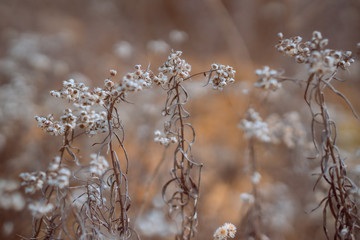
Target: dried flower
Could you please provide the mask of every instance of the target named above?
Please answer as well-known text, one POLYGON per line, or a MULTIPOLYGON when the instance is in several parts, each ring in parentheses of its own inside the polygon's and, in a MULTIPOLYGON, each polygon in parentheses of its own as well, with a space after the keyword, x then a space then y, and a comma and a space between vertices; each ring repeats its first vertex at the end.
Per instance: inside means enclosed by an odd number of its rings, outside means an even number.
POLYGON ((114 47, 115 54, 119 57, 123 59, 127 59, 130 58, 134 51, 132 46, 129 42, 125 41, 121 41, 121 42, 116 43, 114 47))
POLYGON ((258 184, 260 182, 261 178, 261 174, 258 172, 254 172, 252 176, 251 175, 251 180, 253 184, 258 184))
POLYGON ((310 73, 321 74, 331 74, 339 67, 343 69, 347 69, 355 60, 351 57, 352 53, 349 51, 338 51, 324 48, 328 45, 328 39, 323 39, 322 34, 317 31, 313 31, 312 41, 302 42, 302 38, 298 36, 288 39, 284 39, 282 34, 279 35, 279 43, 275 46, 279 52, 283 53, 286 55, 294 57, 298 63, 304 63, 308 65, 310 73))
POLYGON ((71 175, 71 171, 68 169, 60 165, 61 159, 59 156, 55 156, 57 157, 54 157, 48 168, 47 173, 47 180, 48 184, 54 186, 58 187, 62 189, 68 186, 70 181, 69 179, 71 175))
POLYGON ((157 142, 161 144, 162 145, 167 146, 171 143, 176 143, 178 142, 176 137, 174 136, 170 136, 170 134, 169 133, 165 134, 162 134, 160 130, 156 130, 154 133, 155 137, 154 138, 154 142, 157 142))
POLYGON ((52 203, 48 203, 36 202, 34 203, 30 203, 28 207, 32 214, 35 218, 40 218, 48 213, 53 210, 54 207, 52 203))
POLYGON ((23 209, 25 205, 25 200, 22 195, 18 190, 19 186, 18 182, 14 181, 15 180, 0 179, 0 208, 5 209, 7 210, 12 209, 16 211, 19 211, 23 209))
POLYGON ((228 237, 233 238, 234 238, 236 233, 236 229, 235 225, 234 225, 230 223, 225 223, 225 224, 217 229, 214 234, 214 239, 217 240, 226 240, 228 237))
POLYGON ((227 229, 223 226, 219 227, 215 232, 214 235, 214 239, 219 240, 226 240, 228 235, 227 233, 227 229))
POLYGON ((147 47, 148 51, 158 54, 162 54, 167 52, 170 48, 170 46, 163 40, 152 40, 147 43, 147 47))
POLYGON ((231 67, 230 66, 220 65, 213 63, 211 66, 211 76, 209 82, 213 87, 213 88, 218 90, 222 90, 225 85, 226 87, 226 85, 234 82, 235 80, 234 79, 236 71, 231 67))
POLYGON ((246 114, 246 118, 242 120, 240 124, 238 126, 239 128, 244 130, 246 139, 247 138, 251 138, 253 137, 261 141, 266 142, 270 142, 269 131, 267 123, 263 121, 261 117, 259 115, 254 109, 250 108, 249 108, 246 114))
POLYGON ((36 191, 41 190, 44 184, 44 182, 46 179, 46 174, 47 173, 39 171, 41 172, 36 172, 28 173, 26 172, 19 175, 22 179, 23 181, 21 184, 21 186, 25 186, 25 193, 27 193, 34 194, 36 191))
POLYGON ((130 73, 128 73, 123 77, 123 81, 120 83, 118 88, 116 89, 123 93, 129 92, 134 92, 143 90, 143 89, 151 86, 154 77, 153 73, 149 70, 144 71, 141 69, 141 65, 136 65, 135 67, 135 71, 130 73))
POLYGON ((179 81, 181 81, 189 77, 190 77, 191 65, 189 64, 184 60, 179 57, 183 54, 182 53, 181 51, 171 51, 170 55, 169 55, 167 60, 158 70, 164 74, 162 75, 171 74, 172 76, 176 76, 179 81))
POLYGON ((186 32, 179 30, 172 30, 171 32, 170 30, 169 36, 170 40, 175 43, 182 43, 188 40, 188 34, 186 32))
POLYGON ((96 154, 91 154, 90 156, 92 160, 90 162, 90 173, 95 175, 99 177, 102 176, 109 166, 108 162, 107 161, 104 156, 99 156, 96 154))
POLYGON ((248 204, 252 204, 254 201, 255 200, 253 195, 248 193, 241 193, 240 196, 240 201, 243 203, 248 204))
POLYGON ((281 83, 278 81, 281 76, 281 73, 275 70, 271 69, 267 66, 264 66, 263 69, 257 69, 255 72, 255 73, 258 77, 258 81, 254 83, 254 86, 259 88, 263 88, 267 90, 269 89, 275 91, 281 88, 281 83))

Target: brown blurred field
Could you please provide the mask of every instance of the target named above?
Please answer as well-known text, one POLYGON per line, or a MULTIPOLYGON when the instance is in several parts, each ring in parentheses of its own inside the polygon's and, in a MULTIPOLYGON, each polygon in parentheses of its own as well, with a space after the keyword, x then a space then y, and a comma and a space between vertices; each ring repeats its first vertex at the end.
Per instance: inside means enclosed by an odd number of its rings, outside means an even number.
MULTIPOLYGON (((255 148, 259 171, 263 176, 259 185, 264 221, 263 231, 271 239, 279 240, 286 239, 293 240, 324 239, 321 210, 308 214, 324 196, 321 187, 313 192, 317 162, 306 158, 310 155, 309 114, 304 102, 301 89, 292 83, 284 83, 282 91, 267 95, 251 86, 256 80, 254 69, 267 65, 275 69, 284 69, 287 76, 306 78, 305 68, 274 50, 278 32, 283 32, 285 36, 301 35, 304 39, 309 39, 313 30, 319 30, 330 42, 329 46, 334 49, 351 50, 355 55, 355 62, 349 70, 341 75, 347 81, 336 85, 353 104, 356 110, 360 113, 360 78, 359 50, 355 47, 360 40, 360 4, 358 0, 341 1, 281 0, 277 1, 255 0, 160 0, 108 1, 92 0, 60 1, 0 0, 0 171, 1 185, 6 185, 5 179, 19 181, 18 175, 22 172, 29 172, 46 169, 51 158, 58 153, 61 137, 48 136, 35 126, 34 115, 60 114, 67 103, 49 96, 49 90, 60 89, 63 80, 73 78, 92 87, 101 86, 110 69, 116 69, 121 76, 132 70, 134 65, 150 66, 155 69, 166 60, 170 49, 183 50, 183 56, 192 66, 192 73, 204 71, 214 62, 233 66, 237 72, 236 83, 219 92, 205 86, 206 78, 198 77, 186 84, 191 97, 187 107, 191 115, 190 119, 196 131, 196 142, 193 148, 194 159, 205 164, 202 177, 197 239, 211 239, 215 230, 225 222, 231 222, 238 227, 237 239, 241 239, 241 233, 246 227, 246 207, 241 203, 239 195, 244 192, 250 192, 248 144, 237 126, 249 106, 255 107, 264 119, 275 112, 282 116, 285 112, 298 111, 307 134, 305 145, 301 148, 288 149, 284 144, 256 144, 255 148), (174 30, 184 31, 180 40, 170 34, 174 30)), ((166 208, 159 199, 162 185, 168 180, 172 156, 170 149, 167 154, 169 160, 161 168, 150 188, 150 194, 142 215, 138 217, 138 211, 144 198, 145 189, 161 157, 163 148, 153 142, 153 132, 162 126, 161 112, 166 94, 154 88, 129 97, 131 104, 123 104, 119 107, 126 133, 125 145, 130 157, 129 192, 133 202, 129 214, 133 222, 137 219, 146 226, 138 231, 143 239, 173 239, 170 220, 166 216, 166 208), (154 212, 159 213, 163 219, 153 218, 154 212), (149 223, 154 232, 147 232, 149 223)), ((345 102, 335 95, 329 94, 330 109, 338 123, 339 135, 339 145, 346 156, 350 172, 360 165, 360 122, 353 117, 345 102)), ((0 209, 0 239, 18 239, 19 235, 29 237, 31 233, 31 216, 25 207, 19 211, 12 209, 0 209)), ((89 152, 96 151, 88 146, 96 139, 84 137, 76 146, 82 147, 81 160, 85 165, 89 160, 89 152)), ((360 174, 354 170, 355 179, 360 181, 360 174)), ((22 193, 25 201, 31 200, 22 193)))

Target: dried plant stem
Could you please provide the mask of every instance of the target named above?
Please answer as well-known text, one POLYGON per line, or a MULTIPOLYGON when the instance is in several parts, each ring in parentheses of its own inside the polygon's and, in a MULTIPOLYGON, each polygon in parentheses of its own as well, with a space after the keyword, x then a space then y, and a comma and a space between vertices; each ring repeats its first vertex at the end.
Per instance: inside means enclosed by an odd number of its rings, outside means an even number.
MULTIPOLYGON (((261 208, 260 201, 258 193, 257 184, 253 179, 252 181, 252 190, 254 198, 254 206, 251 213, 253 220, 253 236, 256 240, 261 239, 262 234, 261 221, 261 208)), ((255 152, 255 148, 254 139, 250 137, 249 142, 249 152, 251 164, 251 170, 252 178, 255 174, 259 173, 257 171, 257 166, 255 152)))
MULTIPOLYGON (((329 185, 328 194, 326 198, 321 202, 325 204, 323 209, 324 215, 323 227, 327 239, 330 239, 326 223, 326 213, 329 209, 335 220, 335 230, 334 239, 349 240, 355 239, 359 230, 360 219, 359 210, 355 199, 351 196, 351 192, 357 188, 347 176, 345 164, 336 145, 337 131, 336 124, 330 117, 326 104, 324 91, 334 77, 335 73, 327 79, 323 79, 323 76, 318 76, 314 74, 310 75, 305 92, 304 98, 308 105, 312 114, 313 121, 312 130, 314 144, 321 157, 321 174, 318 180, 322 177, 329 185), (315 123, 319 125, 320 135, 316 137, 315 123), (319 109, 317 112, 315 108, 319 109)), ((331 90, 338 92, 332 87, 331 90)))
MULTIPOLYGON (((111 103, 107 112, 108 128, 108 135, 109 140, 108 145, 113 169, 116 183, 116 188, 119 199, 118 200, 120 208, 120 221, 121 229, 120 234, 122 234, 122 238, 125 239, 127 238, 128 230, 128 221, 126 205, 127 197, 128 199, 127 186, 125 189, 125 198, 123 201, 122 186, 122 177, 125 181, 125 185, 127 185, 126 179, 121 170, 119 161, 116 155, 116 153, 113 147, 113 136, 115 135, 113 127, 113 114, 115 109, 115 105, 117 98, 111 103)), ((123 149, 126 155, 125 150, 119 137, 118 140, 123 149)))
POLYGON ((186 123, 185 119, 191 115, 184 109, 183 105, 188 101, 188 94, 175 75, 173 76, 169 82, 168 87, 168 95, 164 112, 166 115, 170 116, 169 126, 166 127, 168 132, 176 136, 178 144, 175 150, 173 167, 170 172, 172 177, 163 187, 163 197, 169 208, 169 215, 179 214, 181 221, 181 229, 175 239, 190 239, 195 236, 197 221, 197 207, 199 195, 200 176, 202 164, 198 164, 192 160, 191 147, 195 139, 195 132, 190 123, 186 123), (199 167, 198 177, 198 181, 194 183, 192 170, 194 166, 199 167), (186 139, 186 128, 190 129, 193 139, 190 141, 186 139), (175 184, 176 191, 171 194, 169 186, 175 184), (168 191, 171 197, 168 200, 168 191))
MULTIPOLYGON (((41 231, 42 224, 45 223, 48 229, 45 235, 45 239, 50 239, 49 237, 53 235, 54 228, 53 228, 55 217, 53 217, 57 215, 54 210, 53 213, 51 217, 50 216, 51 221, 48 223, 45 222, 47 218, 47 217, 43 216, 39 219, 35 219, 33 229, 35 229, 33 236, 29 239, 38 239, 40 235, 41 231)), ((61 165, 64 157, 65 150, 66 150, 71 153, 69 149, 71 142, 73 138, 73 134, 71 134, 72 139, 69 139, 70 132, 71 131, 67 130, 64 135, 63 140, 63 145, 60 149, 60 161, 59 165, 61 165)), ((52 186, 48 186, 45 190, 44 192, 47 205, 49 202, 50 204, 50 200, 55 190, 56 189, 52 186), (48 189, 50 189, 50 191, 47 196, 46 193, 48 189)))

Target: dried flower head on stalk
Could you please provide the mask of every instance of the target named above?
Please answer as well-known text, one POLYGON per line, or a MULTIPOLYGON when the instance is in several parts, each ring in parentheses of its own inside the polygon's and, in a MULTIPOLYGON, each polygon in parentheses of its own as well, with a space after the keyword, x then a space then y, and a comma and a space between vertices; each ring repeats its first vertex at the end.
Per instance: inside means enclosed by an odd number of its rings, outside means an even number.
POLYGON ((321 202, 319 206, 324 205, 323 209, 324 219, 323 226, 326 237, 330 239, 327 224, 326 226, 328 210, 334 218, 334 223, 335 231, 333 239, 349 240, 358 239, 360 236, 359 228, 360 224, 360 217, 359 213, 360 209, 358 197, 354 192, 357 192, 358 186, 348 177, 344 160, 336 143, 337 137, 337 129, 335 121, 331 119, 326 103, 325 90, 328 89, 342 98, 348 104, 356 118, 358 118, 351 104, 347 98, 333 86, 334 81, 340 81, 335 75, 339 69, 347 70, 354 61, 351 51, 343 51, 330 49, 326 48, 328 44, 328 39, 323 38, 320 32, 314 30, 311 41, 302 42, 302 37, 285 38, 281 32, 279 35, 279 43, 275 46, 279 52, 295 58, 296 62, 306 64, 309 72, 309 77, 306 81, 306 85, 304 97, 312 115, 311 129, 313 142, 318 154, 320 161, 321 173, 319 173, 318 183, 322 178, 328 185, 328 194, 321 202))
MULTIPOLYGON (((38 126, 51 135, 62 136, 63 144, 60 150, 60 155, 54 158, 46 172, 22 173, 23 185, 27 193, 41 192, 41 200, 29 206, 34 216, 34 232, 32 239, 41 237, 48 238, 58 238, 64 234, 68 237, 79 239, 92 238, 100 239, 112 237, 123 239, 127 239, 133 236, 139 238, 136 233, 130 226, 127 212, 132 203, 128 194, 128 156, 123 144, 124 138, 124 129, 121 123, 117 105, 122 102, 126 102, 126 98, 129 93, 142 91, 153 84, 160 85, 167 93, 167 98, 163 115, 170 118, 165 124, 164 133, 159 130, 155 131, 155 141, 167 146, 171 144, 178 144, 174 153, 174 163, 171 173, 172 179, 163 186, 163 197, 170 207, 169 212, 173 215, 181 214, 180 230, 176 238, 183 239, 189 239, 193 237, 196 231, 197 221, 197 209, 199 193, 201 169, 202 165, 194 161, 191 151, 191 147, 195 139, 195 132, 191 124, 185 121, 191 115, 183 108, 188 99, 188 94, 181 83, 191 78, 191 65, 181 58, 182 51, 172 51, 167 60, 159 69, 159 74, 155 75, 150 69, 143 70, 140 65, 135 65, 135 71, 127 74, 121 79, 115 82, 117 71, 111 69, 109 78, 105 79, 103 87, 90 90, 84 83, 78 83, 73 79, 63 82, 62 89, 49 92, 52 96, 66 100, 73 104, 73 109, 67 108, 57 121, 52 113, 46 117, 35 116, 38 126), (89 166, 85 167, 79 162, 78 153, 73 146, 74 140, 84 134, 91 136, 104 133, 106 138, 100 143, 95 143, 94 146, 100 146, 98 153, 90 155, 91 160, 89 166), (123 168, 114 146, 117 142, 124 153, 125 168, 123 168), (71 160, 79 166, 80 170, 74 170, 63 162, 71 160), (168 199, 168 191, 170 185, 175 185, 176 189, 168 199), (72 229, 68 229, 68 219, 73 219, 72 229), (85 170, 87 174, 85 178, 80 176, 79 172, 85 170), (107 153, 107 157, 102 156, 103 151, 107 153), (193 171, 195 167, 199 171, 193 171)), ((216 89, 220 89, 229 83, 234 82, 235 71, 228 66, 214 64, 210 70, 193 75, 208 74, 211 85, 216 89)))
POLYGON ((124 138, 124 131, 121 123, 116 104, 126 101, 128 93, 140 91, 151 86, 155 77, 150 70, 142 70, 140 65, 135 65, 135 71, 127 74, 119 81, 112 80, 118 73, 114 70, 110 70, 110 78, 105 79, 103 87, 91 90, 82 83, 78 83, 73 79, 64 82, 61 90, 50 91, 51 96, 68 100, 73 104, 74 109, 65 109, 64 113, 57 121, 51 113, 48 117, 35 116, 38 126, 51 135, 63 136, 63 145, 60 151, 60 155, 54 158, 46 172, 23 173, 19 176, 23 179, 23 185, 27 193, 34 193, 42 189, 42 203, 29 205, 30 209, 36 217, 34 225, 33 239, 42 236, 49 238, 60 236, 64 233, 73 235, 75 238, 111 236, 118 236, 122 239, 126 239, 135 233, 130 226, 127 214, 130 204, 130 199, 128 195, 127 168, 127 154, 123 144, 124 138), (72 146, 73 141, 84 133, 91 136, 105 132, 106 136, 102 143, 95 144, 100 146, 99 153, 105 148, 111 162, 110 171, 106 158, 97 154, 92 154, 88 173, 90 173, 87 179, 75 178, 83 184, 69 187, 73 173, 64 163, 69 156, 77 165, 81 165, 78 160, 77 154, 72 146), (126 164, 125 171, 120 166, 120 160, 114 147, 116 141, 123 150, 126 164), (75 220, 74 227, 70 234, 66 221, 72 213, 75 220), (83 193, 73 201, 71 188, 83 189, 83 193), (76 210, 70 206, 72 201, 77 203, 84 197, 88 200, 82 200, 81 207, 76 210), (110 196, 110 201, 104 201, 103 193, 110 196))
POLYGON ((267 90, 271 90, 275 91, 281 88, 281 86, 282 72, 277 71, 273 69, 271 69, 267 66, 264 66, 263 69, 257 69, 255 72, 258 78, 258 81, 254 83, 254 86, 258 88, 263 88, 267 90))
POLYGON ((234 238, 236 233, 236 226, 231 223, 225 223, 225 224, 217 229, 214 234, 214 240, 227 240, 229 238, 234 238))
POLYGON ((196 75, 203 74, 208 75, 208 83, 212 85, 215 89, 221 90, 226 84, 234 82, 235 71, 232 67, 216 64, 212 64, 210 71, 197 74, 190 76, 191 66, 183 59, 181 59, 182 51, 172 51, 167 60, 159 69, 160 72, 154 83, 161 85, 163 89, 167 91, 167 97, 164 109, 163 114, 167 119, 164 125, 164 134, 159 130, 155 131, 155 136, 154 141, 160 143, 165 146, 172 144, 177 144, 174 154, 173 166, 170 171, 171 179, 163 186, 163 197, 169 208, 169 214, 175 219, 180 219, 179 226, 179 232, 175 239, 190 239, 195 236, 198 220, 197 211, 200 192, 201 169, 203 165, 194 161, 192 153, 192 146, 195 140, 195 131, 191 124, 186 121, 190 116, 185 107, 189 97, 187 92, 182 83, 196 75))
POLYGON ((348 69, 350 65, 354 62, 351 51, 342 51, 325 48, 328 44, 328 39, 323 38, 321 33, 318 31, 314 31, 312 35, 312 39, 310 41, 302 42, 302 38, 300 36, 292 37, 294 38, 285 39, 282 33, 278 34, 279 39, 279 43, 275 46, 279 52, 284 54, 288 56, 294 57, 298 63, 303 63, 307 64, 310 73, 313 73, 317 75, 332 74, 339 68, 344 70, 348 69))

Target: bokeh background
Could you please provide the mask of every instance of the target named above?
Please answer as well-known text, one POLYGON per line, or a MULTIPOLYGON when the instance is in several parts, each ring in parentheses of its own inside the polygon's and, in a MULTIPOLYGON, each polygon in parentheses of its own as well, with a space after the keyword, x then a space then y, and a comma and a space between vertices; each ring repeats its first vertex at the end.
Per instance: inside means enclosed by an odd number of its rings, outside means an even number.
MULTIPOLYGON (((340 75, 348 81, 336 85, 351 101, 359 113, 360 68, 357 45, 360 40, 360 1, 314 0, 185 0, 181 1, 171 0, 92 0, 60 1, 0 0, 0 239, 14 239, 31 235, 31 215, 25 205, 30 200, 19 187, 20 182, 18 175, 22 172, 45 170, 61 144, 61 138, 48 136, 35 126, 34 115, 60 114, 67 104, 51 97, 48 91, 61 88, 62 81, 73 78, 92 87, 101 86, 110 69, 116 69, 121 76, 132 70, 134 65, 150 66, 154 70, 164 62, 171 49, 183 50, 183 56, 192 66, 192 73, 204 71, 214 62, 233 66, 237 70, 236 83, 220 92, 204 86, 207 79, 199 77, 186 84, 191 96, 187 108, 191 114, 191 121, 198 137, 192 151, 196 160, 205 164, 202 180, 199 213, 198 239, 211 239, 214 231, 225 222, 231 222, 238 227, 237 239, 244 239, 242 233, 246 227, 246 212, 249 206, 240 201, 240 193, 252 192, 249 171, 248 141, 243 138, 243 133, 237 126, 249 106, 253 107, 272 123, 295 125, 298 132, 292 132, 296 144, 292 146, 282 142, 275 144, 256 143, 255 148, 259 171, 263 177, 259 185, 263 219, 263 232, 271 239, 324 239, 321 210, 308 214, 325 195, 321 185, 315 192, 312 188, 316 179, 317 161, 307 159, 313 154, 309 137, 309 114, 302 97, 302 89, 289 81, 279 92, 269 94, 251 87, 256 80, 254 70, 265 65, 286 71, 287 76, 302 79, 306 78, 306 68, 277 52, 274 46, 277 42, 277 32, 283 32, 286 37, 300 35, 307 41, 313 31, 318 29, 330 42, 329 48, 353 51, 356 60, 350 70, 340 75), (289 113, 294 111, 296 117, 289 121, 289 113)), ((168 218, 160 197, 162 185, 168 180, 172 157, 171 150, 167 153, 167 159, 154 179, 142 212, 138 211, 144 201, 145 190, 161 158, 163 148, 153 142, 153 131, 162 127, 161 112, 166 94, 156 88, 130 96, 131 103, 119 107, 126 132, 125 145, 130 156, 129 191, 133 204, 129 214, 143 239, 172 239, 174 226, 168 218)), ((347 158, 348 167, 355 180, 360 180, 359 122, 341 99, 329 93, 330 108, 339 127, 339 145, 347 158)), ((97 152, 94 148, 85 147, 94 140, 85 137, 77 146, 84 147, 80 154, 82 163, 88 163, 90 152, 97 152)))

